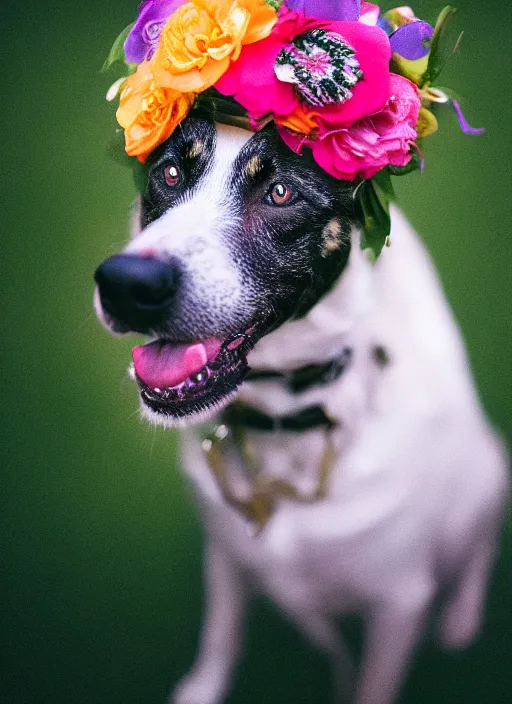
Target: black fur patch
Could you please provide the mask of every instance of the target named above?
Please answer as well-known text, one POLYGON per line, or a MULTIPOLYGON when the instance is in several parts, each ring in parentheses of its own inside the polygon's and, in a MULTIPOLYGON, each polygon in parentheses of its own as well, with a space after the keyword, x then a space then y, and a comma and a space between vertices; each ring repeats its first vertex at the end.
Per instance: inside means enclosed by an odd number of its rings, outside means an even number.
MULTIPOLYGON (((229 189, 230 208, 239 226, 222 233, 234 261, 247 283, 247 295, 256 314, 272 310, 277 326, 289 318, 304 316, 333 285, 345 266, 350 252, 350 231, 354 218, 351 184, 334 179, 316 164, 308 150, 302 155, 295 154, 281 139, 274 125, 270 124, 251 138, 243 147, 234 164, 229 189), (276 183, 284 183, 293 193, 289 202, 280 206, 273 205, 268 195, 276 183), (325 249, 325 229, 333 219, 339 224, 339 244, 325 249)), ((150 158, 147 189, 142 202, 141 225, 145 227, 185 199, 191 197, 201 180, 207 178, 211 166, 216 144, 215 124, 208 114, 193 113, 150 158), (180 186, 169 191, 165 183, 163 173, 166 165, 177 165, 183 175, 180 186), (190 149, 195 142, 203 146, 198 155, 190 157, 190 149)))
POLYGON ((257 296, 270 302, 274 311, 279 311, 281 320, 304 315, 333 285, 346 264, 350 250, 350 231, 353 218, 352 190, 351 185, 332 178, 315 163, 308 149, 303 155, 298 155, 288 148, 272 124, 252 137, 244 147, 234 165, 231 187, 234 201, 240 209, 242 227, 230 237, 230 245, 243 270, 254 283, 257 296), (323 230, 334 217, 340 220, 340 246, 325 255, 323 230), (283 206, 272 205, 267 196, 275 183, 282 183, 292 190, 293 198, 283 206), (257 156, 263 167, 253 176, 248 175, 245 165, 257 156))
POLYGON ((191 196, 202 178, 206 178, 211 167, 215 149, 216 139, 215 125, 207 115, 195 114, 179 126, 171 138, 152 153, 148 163, 148 179, 146 188, 142 197, 141 224, 142 230, 159 218, 168 210, 191 196), (179 169, 181 176, 180 184, 171 190, 166 186, 164 174, 165 167, 174 165, 179 169))

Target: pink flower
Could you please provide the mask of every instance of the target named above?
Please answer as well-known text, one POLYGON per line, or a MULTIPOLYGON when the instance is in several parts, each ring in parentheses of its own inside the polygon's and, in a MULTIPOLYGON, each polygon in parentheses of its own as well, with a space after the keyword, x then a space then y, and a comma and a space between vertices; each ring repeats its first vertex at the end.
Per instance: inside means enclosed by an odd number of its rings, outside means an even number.
MULTIPOLYGON (((321 167, 336 178, 351 181, 358 177, 369 179, 386 166, 393 165, 398 167, 407 165, 412 157, 411 150, 417 136, 416 126, 421 105, 416 86, 401 76, 391 74, 389 99, 384 109, 373 115, 365 117, 351 126, 333 130, 331 124, 325 122, 319 117, 320 138, 317 142, 308 141, 314 158, 321 167)), ((286 141, 293 147, 293 143, 286 141)))
POLYGON ((368 25, 375 26, 379 19, 380 13, 380 9, 377 5, 367 2, 362 2, 361 7, 361 13, 358 21, 368 25))
POLYGON ((281 51, 297 37, 313 30, 321 28, 340 36, 354 51, 364 78, 351 89, 351 98, 342 103, 324 108, 330 113, 335 113, 336 124, 351 124, 363 117, 381 110, 389 98, 389 64, 391 53, 389 39, 383 30, 353 21, 325 21, 306 17, 301 13, 281 10, 279 19, 268 37, 252 45, 244 46, 237 61, 231 63, 230 67, 215 86, 220 93, 231 96, 247 110, 251 118, 256 121, 270 114, 283 118, 296 110, 301 102, 296 87, 291 83, 279 80, 275 71, 276 60, 281 51))

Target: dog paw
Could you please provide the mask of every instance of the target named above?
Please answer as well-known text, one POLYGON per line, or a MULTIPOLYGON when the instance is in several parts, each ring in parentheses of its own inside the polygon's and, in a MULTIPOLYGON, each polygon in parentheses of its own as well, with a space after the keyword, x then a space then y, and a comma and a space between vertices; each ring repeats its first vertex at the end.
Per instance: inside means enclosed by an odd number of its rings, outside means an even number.
POLYGON ((224 699, 223 692, 214 686, 211 678, 192 676, 187 676, 177 685, 169 700, 169 704, 222 704, 224 699))
POLYGON ((467 604, 463 610, 458 601, 448 605, 443 614, 439 630, 439 636, 441 641, 445 648, 456 650, 463 649, 469 646, 476 637, 480 629, 482 616, 477 607, 470 608, 467 604))

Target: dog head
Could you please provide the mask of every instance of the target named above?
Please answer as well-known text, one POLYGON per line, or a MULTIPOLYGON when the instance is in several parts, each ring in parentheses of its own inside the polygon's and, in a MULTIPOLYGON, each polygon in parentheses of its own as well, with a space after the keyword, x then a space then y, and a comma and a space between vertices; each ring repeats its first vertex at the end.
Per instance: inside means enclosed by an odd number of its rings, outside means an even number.
POLYGON ((248 371, 247 354, 261 338, 287 321, 302 316, 331 288, 346 265, 350 251, 350 234, 354 217, 351 185, 328 176, 307 153, 298 156, 285 145, 272 124, 257 133, 214 122, 209 114, 193 113, 148 160, 146 186, 132 239, 124 252, 105 261, 97 270, 95 302, 99 319, 114 333, 140 332, 154 340, 134 350, 133 376, 138 382, 144 415, 153 421, 169 426, 206 417, 230 400, 248 371))

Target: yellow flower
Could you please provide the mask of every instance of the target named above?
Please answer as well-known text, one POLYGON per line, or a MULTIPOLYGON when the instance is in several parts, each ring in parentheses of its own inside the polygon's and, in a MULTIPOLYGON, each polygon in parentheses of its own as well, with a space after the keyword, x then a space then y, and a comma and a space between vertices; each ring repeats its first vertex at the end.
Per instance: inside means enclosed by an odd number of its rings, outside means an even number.
POLYGON ((118 122, 125 131, 126 152, 131 156, 135 156, 143 163, 154 149, 170 137, 176 127, 187 115, 195 99, 194 93, 181 93, 167 85, 165 73, 154 71, 150 63, 146 61, 139 65, 137 71, 128 78, 123 85, 117 117, 118 122))
POLYGON ((438 121, 432 112, 425 107, 421 107, 419 113, 418 121, 416 127, 417 134, 418 138, 425 138, 436 132, 438 128, 438 121))
POLYGON ((175 90, 201 92, 214 84, 227 71, 230 61, 238 59, 242 45, 253 43, 268 36, 277 20, 276 11, 261 0, 191 0, 178 8, 169 19, 161 35, 159 46, 151 61, 155 68, 166 73, 166 83, 175 90))

